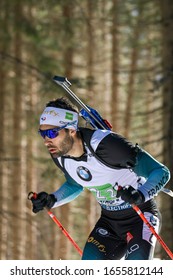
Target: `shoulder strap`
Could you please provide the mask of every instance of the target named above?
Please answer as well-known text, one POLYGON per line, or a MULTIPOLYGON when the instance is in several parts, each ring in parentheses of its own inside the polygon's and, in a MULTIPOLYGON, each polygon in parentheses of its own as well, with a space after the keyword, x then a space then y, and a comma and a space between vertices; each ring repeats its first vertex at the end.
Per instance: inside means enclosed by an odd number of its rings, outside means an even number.
POLYGON ((64 167, 64 162, 62 162, 62 165, 60 164, 57 158, 54 158, 51 154, 52 159, 57 166, 65 173, 66 173, 66 171, 64 167))
POLYGON ((114 166, 110 164, 104 160, 96 153, 95 152, 92 147, 90 141, 91 143, 91 140, 92 136, 95 131, 96 130, 92 130, 88 128, 81 128, 83 127, 79 128, 79 130, 81 134, 83 140, 87 145, 87 146, 92 154, 102 163, 106 166, 113 169, 128 168, 127 166, 123 166, 119 164, 118 164, 115 166, 114 166))

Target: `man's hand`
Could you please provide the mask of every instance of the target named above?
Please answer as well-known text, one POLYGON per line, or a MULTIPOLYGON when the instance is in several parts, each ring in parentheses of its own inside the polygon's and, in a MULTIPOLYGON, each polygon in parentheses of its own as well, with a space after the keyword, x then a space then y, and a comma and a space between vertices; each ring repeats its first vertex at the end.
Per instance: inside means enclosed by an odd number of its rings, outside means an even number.
POLYGON ((47 207, 48 209, 52 208, 55 202, 57 201, 54 195, 53 194, 49 194, 45 192, 40 192, 40 194, 39 192, 35 198, 34 195, 31 199, 33 206, 32 212, 36 213, 44 209, 44 207, 47 207))
POLYGON ((117 192, 117 198, 122 197, 120 198, 126 202, 126 203, 128 202, 130 204, 134 204, 138 205, 139 204, 144 203, 145 199, 142 193, 139 191, 133 188, 132 186, 128 185, 124 187, 119 187, 118 191, 117 192))

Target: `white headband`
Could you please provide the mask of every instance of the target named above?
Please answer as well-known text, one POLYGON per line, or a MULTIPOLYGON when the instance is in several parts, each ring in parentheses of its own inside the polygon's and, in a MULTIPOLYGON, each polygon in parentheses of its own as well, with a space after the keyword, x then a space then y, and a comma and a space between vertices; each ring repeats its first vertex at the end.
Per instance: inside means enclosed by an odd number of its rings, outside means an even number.
POLYGON ((44 125, 44 124, 57 126, 60 127, 67 124, 67 127, 65 128, 73 128, 77 130, 78 120, 78 113, 68 110, 60 108, 52 107, 46 107, 40 117, 40 125, 44 125))

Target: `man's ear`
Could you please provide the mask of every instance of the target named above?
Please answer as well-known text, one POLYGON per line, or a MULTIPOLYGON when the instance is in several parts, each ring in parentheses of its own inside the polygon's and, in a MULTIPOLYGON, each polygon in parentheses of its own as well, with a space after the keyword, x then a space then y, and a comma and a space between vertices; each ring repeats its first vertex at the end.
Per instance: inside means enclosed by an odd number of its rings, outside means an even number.
POLYGON ((74 129, 69 129, 69 132, 71 136, 75 136, 77 131, 74 129))

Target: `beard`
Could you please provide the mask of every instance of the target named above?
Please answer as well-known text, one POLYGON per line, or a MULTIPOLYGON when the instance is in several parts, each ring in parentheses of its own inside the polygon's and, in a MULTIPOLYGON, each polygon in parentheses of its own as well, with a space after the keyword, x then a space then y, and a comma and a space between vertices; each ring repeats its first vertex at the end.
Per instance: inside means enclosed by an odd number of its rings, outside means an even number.
POLYGON ((67 130, 66 129, 66 133, 64 138, 59 146, 59 147, 58 151, 55 151, 55 153, 51 153, 52 157, 55 158, 61 157, 68 154, 68 153, 72 148, 74 143, 74 139, 69 135, 69 131, 67 130))

